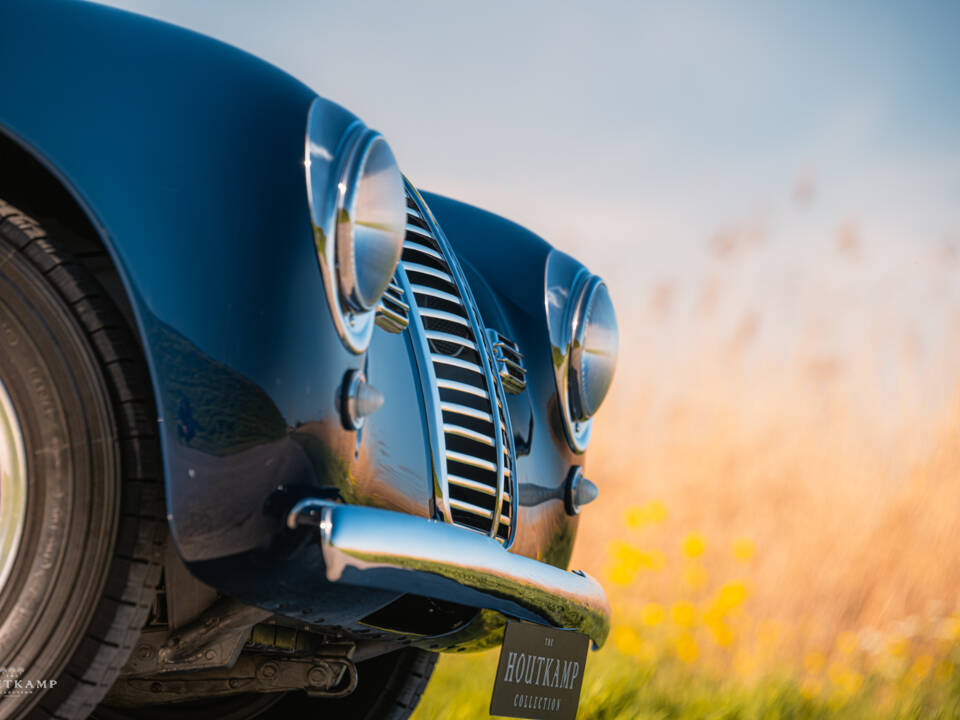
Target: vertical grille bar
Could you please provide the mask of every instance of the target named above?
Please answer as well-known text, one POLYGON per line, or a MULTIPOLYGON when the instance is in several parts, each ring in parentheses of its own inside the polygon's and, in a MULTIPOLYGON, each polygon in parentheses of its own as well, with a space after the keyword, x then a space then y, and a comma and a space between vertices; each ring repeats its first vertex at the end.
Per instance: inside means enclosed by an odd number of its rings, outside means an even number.
POLYGON ((502 384, 492 359, 490 347, 471 294, 452 251, 416 190, 408 185, 408 224, 397 278, 409 306, 409 327, 420 369, 431 427, 431 440, 438 514, 446 521, 486 534, 508 545, 516 529, 515 454, 502 384))

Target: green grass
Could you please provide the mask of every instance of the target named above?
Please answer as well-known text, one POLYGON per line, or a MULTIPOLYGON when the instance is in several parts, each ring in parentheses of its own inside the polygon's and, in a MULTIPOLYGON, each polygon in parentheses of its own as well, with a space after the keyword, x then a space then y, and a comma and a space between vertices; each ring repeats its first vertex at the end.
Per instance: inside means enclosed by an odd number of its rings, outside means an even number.
MULTIPOLYGON (((667 655, 652 663, 641 662, 610 647, 589 656, 579 714, 580 720, 767 720, 812 720, 820 718, 838 718, 846 720, 871 720, 960 718, 960 680, 951 663, 949 673, 932 674, 916 683, 906 676, 895 678, 869 674, 854 692, 831 688, 829 680, 815 693, 792 674, 772 675, 747 683, 729 679, 730 672, 712 673, 700 666, 685 664, 667 655)), ((413 720, 469 720, 487 717, 498 653, 492 651, 471 655, 443 655, 413 720)))

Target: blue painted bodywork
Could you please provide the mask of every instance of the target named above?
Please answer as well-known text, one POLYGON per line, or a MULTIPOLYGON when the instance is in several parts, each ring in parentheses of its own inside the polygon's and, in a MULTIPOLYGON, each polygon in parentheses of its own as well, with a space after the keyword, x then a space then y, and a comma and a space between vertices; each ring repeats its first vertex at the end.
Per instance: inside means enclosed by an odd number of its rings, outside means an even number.
MULTIPOLYGON (((323 580, 317 546, 292 539, 283 528, 283 514, 298 497, 317 493, 432 518, 432 486, 422 398, 407 336, 377 332, 366 356, 354 356, 340 343, 328 309, 313 243, 303 168, 305 119, 315 92, 262 60, 198 34, 128 13, 76 1, 14 2, 0 7, 0 129, 40 159, 76 197, 100 233, 127 290, 150 367, 157 400, 171 535, 182 558, 197 578, 244 601, 316 623, 344 626, 394 599, 397 594, 333 588, 323 580), (341 429, 335 396, 346 371, 360 367, 388 399, 385 408, 371 418, 360 435, 341 429)), ((566 567, 577 524, 563 511, 562 486, 571 464, 583 464, 567 447, 559 421, 543 302, 543 273, 550 245, 511 222, 429 193, 426 198, 461 259, 486 324, 518 340, 530 370, 528 391, 509 400, 518 453, 521 505, 514 551, 566 567)))

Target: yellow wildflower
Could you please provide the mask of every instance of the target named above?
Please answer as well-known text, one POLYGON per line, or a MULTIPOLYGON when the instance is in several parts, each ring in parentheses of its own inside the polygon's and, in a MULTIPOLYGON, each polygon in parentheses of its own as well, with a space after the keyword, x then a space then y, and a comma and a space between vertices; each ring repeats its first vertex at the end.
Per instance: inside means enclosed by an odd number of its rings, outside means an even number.
POLYGON ((692 603, 685 601, 681 601, 674 604, 671 608, 671 619, 678 627, 692 627, 696 618, 696 612, 692 603))
POLYGON ((747 595, 747 589, 745 583, 741 581, 733 581, 722 586, 719 590, 714 600, 713 606, 720 615, 725 614, 741 605, 745 602, 747 595))
POLYGON ((929 673, 933 664, 933 658, 929 655, 925 654, 917 657, 908 670, 904 679, 909 686, 915 687, 923 681, 929 673))
POLYGON ((665 615, 664 609, 660 604, 653 602, 649 602, 643 606, 640 612, 640 619, 643 624, 650 627, 655 627, 663 622, 665 615))
POLYGON ((721 620, 706 623, 711 633, 715 642, 722 647, 727 647, 731 646, 735 638, 733 631, 721 620))
POLYGON ((826 661, 825 655, 821 652, 813 650, 806 653, 803 662, 805 670, 809 673, 814 674, 818 673, 825 667, 826 661))
POLYGON ((741 562, 747 563, 753 560, 755 553, 755 546, 754 542, 746 538, 739 538, 734 541, 732 545, 732 553, 735 559, 741 562))
POLYGON ((609 580, 615 584, 622 585, 627 585, 631 583, 634 577, 636 571, 621 563, 617 563, 609 572, 609 580))
POLYGON ((654 570, 662 569, 665 564, 664 554, 658 550, 647 551, 624 542, 618 541, 611 544, 611 552, 618 563, 634 572, 640 569, 654 570))
POLYGON ((613 627, 613 638, 616 648, 621 652, 627 655, 633 655, 639 647, 642 641, 640 637, 632 626, 620 624, 613 627))
POLYGON ((682 545, 682 553, 689 558, 695 558, 700 556, 705 552, 706 544, 704 537, 698 533, 691 533, 684 538, 682 545))
POLYGON ((905 657, 908 653, 910 645, 910 641, 908 639, 901 636, 893 636, 888 641, 886 647, 888 654, 894 657, 905 657))
POLYGON ((698 562, 689 562, 686 566, 683 573, 684 582, 691 590, 698 590, 706 586, 708 582, 708 574, 702 565, 698 562))
POLYGON ((941 638, 950 641, 960 640, 960 616, 952 615, 943 620, 941 626, 939 634, 941 638))
POLYGON ((699 648, 695 639, 688 633, 684 633, 675 640, 674 647, 677 657, 682 661, 686 663, 691 663, 697 660, 699 653, 699 648))
POLYGON ((661 523, 666 520, 668 514, 667 509, 663 502, 654 500, 642 505, 634 505, 630 507, 625 511, 624 518, 625 524, 629 527, 635 529, 648 525, 661 523))
POLYGON ((863 681, 862 675, 856 671, 839 662, 831 663, 828 669, 828 676, 833 687, 837 694, 848 697, 856 693, 862 685, 863 681))

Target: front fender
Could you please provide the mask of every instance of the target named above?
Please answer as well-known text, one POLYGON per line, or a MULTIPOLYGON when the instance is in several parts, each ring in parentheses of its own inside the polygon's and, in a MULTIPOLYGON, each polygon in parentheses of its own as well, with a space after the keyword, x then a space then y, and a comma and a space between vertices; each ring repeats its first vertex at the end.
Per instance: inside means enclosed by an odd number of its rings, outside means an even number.
MULTIPOLYGON (((322 486, 348 500, 427 516, 433 496, 419 424, 404 425, 405 443, 378 438, 374 422, 361 449, 356 434, 341 429, 335 396, 345 372, 366 362, 371 381, 392 384, 391 395, 414 404, 405 410, 422 418, 412 371, 394 359, 410 353, 398 336, 378 337, 365 359, 346 351, 333 326, 318 270, 307 203, 303 162, 307 111, 316 93, 279 70, 230 46, 170 25, 85 2, 13 0, 0 11, 0 130, 15 138, 53 170, 83 206, 102 236, 130 299, 155 386, 171 533, 182 558, 198 578, 251 603, 270 604, 283 597, 288 606, 322 608, 316 586, 297 582, 317 560, 308 548, 292 554, 277 544, 283 530, 283 511, 293 498, 322 486), (381 446, 400 447, 390 459, 378 454, 381 446)), ((373 593, 374 607, 393 596, 373 593)))

